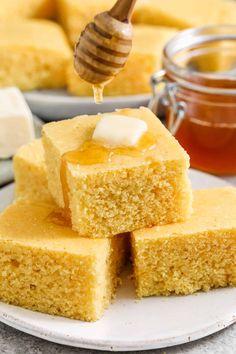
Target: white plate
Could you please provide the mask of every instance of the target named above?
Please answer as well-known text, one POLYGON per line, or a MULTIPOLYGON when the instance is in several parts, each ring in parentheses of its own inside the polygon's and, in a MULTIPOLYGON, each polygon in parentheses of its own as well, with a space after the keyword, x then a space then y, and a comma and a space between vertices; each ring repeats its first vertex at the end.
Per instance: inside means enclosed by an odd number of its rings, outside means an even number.
MULTIPOLYGON (((153 297, 137 300, 134 293, 132 282, 126 277, 118 292, 116 301, 109 308, 102 319, 94 323, 88 323, 39 313, 6 304, 0 303, 0 321, 22 331, 50 341, 71 346, 103 350, 124 351, 160 348, 180 344, 201 338, 222 329, 236 321, 236 289, 230 288, 214 290, 207 293, 199 293, 189 296, 153 297)), ((191 171, 191 178, 194 188, 203 188, 217 186, 225 186, 225 182, 215 177, 199 172, 191 171)), ((13 186, 10 186, 0 191, 1 209, 11 202, 13 186)))
POLYGON ((151 96, 150 94, 124 96, 104 97, 104 104, 96 105, 94 102, 93 97, 78 97, 69 95, 65 90, 43 90, 39 91, 24 92, 24 95, 29 105, 32 112, 47 121, 64 119, 73 117, 77 115, 88 114, 94 114, 108 112, 118 108, 133 108, 143 106, 147 106, 151 96))

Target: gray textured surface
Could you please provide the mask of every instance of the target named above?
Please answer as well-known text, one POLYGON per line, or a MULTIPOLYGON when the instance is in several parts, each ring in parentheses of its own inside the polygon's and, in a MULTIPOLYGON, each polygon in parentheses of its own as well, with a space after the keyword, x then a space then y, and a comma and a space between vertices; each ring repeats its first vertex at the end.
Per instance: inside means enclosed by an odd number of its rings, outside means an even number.
MULTIPOLYGON (((57 354, 99 354, 99 351, 67 347, 55 344, 36 338, 13 329, 3 324, 0 324, 0 353, 3 354, 57 354)), ((143 352, 141 353, 154 354, 180 354, 184 353, 189 354, 236 354, 236 324, 218 333, 194 342, 174 347, 157 350, 152 350, 143 352)), ((138 353, 137 351, 132 353, 138 353)), ((110 353, 108 352, 103 352, 104 353, 110 353)))

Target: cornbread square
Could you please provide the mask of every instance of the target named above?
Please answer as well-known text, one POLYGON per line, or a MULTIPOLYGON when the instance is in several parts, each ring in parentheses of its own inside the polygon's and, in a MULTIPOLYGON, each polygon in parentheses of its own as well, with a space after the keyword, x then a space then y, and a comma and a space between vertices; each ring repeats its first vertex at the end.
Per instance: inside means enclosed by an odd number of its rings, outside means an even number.
POLYGON ((223 188, 194 191, 194 200, 193 207, 194 211, 190 219, 184 222, 147 229, 139 230, 132 233, 131 238, 133 257, 134 272, 137 296, 142 297, 156 295, 185 294, 191 294, 199 290, 207 291, 212 288, 231 286, 236 286, 236 188, 228 187, 223 188))
POLYGON ((7 208, 0 216, 0 301, 24 307, 30 309, 50 314, 73 318, 86 321, 94 321, 99 319, 110 302, 119 281, 118 276, 125 262, 126 256, 126 243, 128 239, 126 235, 119 235, 112 239, 102 239, 94 240, 81 238, 68 227, 53 222, 52 213, 56 206, 42 203, 37 204, 33 201, 21 200, 7 208))
POLYGON ((67 187, 67 194, 73 229, 77 231, 80 236, 89 237, 110 237, 117 234, 155 225, 181 221, 187 218, 191 210, 191 198, 192 194, 188 177, 189 158, 187 154, 157 118, 149 109, 143 107, 139 109, 124 109, 104 114, 116 114, 139 118, 147 123, 148 129, 154 140, 155 144, 154 149, 146 151, 136 157, 135 156, 114 154, 111 161, 98 164, 84 165, 66 163, 66 182, 61 183, 61 162, 65 152, 77 150, 86 142, 90 140, 97 123, 103 115, 89 116, 80 116, 73 119, 44 125, 43 130, 43 141, 48 175, 49 189, 56 202, 62 209, 65 205, 65 183, 67 187))
POLYGON ((16 86, 22 90, 30 90, 38 88, 59 88, 65 86, 66 80, 66 68, 71 57, 71 50, 67 42, 65 35, 58 24, 45 20, 21 20, 19 21, 4 21, 0 22, 0 87, 9 86, 16 86))
POLYGON ((57 0, 58 8, 58 13, 59 19, 62 25, 68 36, 70 42, 73 47, 79 38, 80 34, 87 24, 93 20, 94 16, 101 12, 109 10, 114 4, 114 0, 86 0, 85 2, 76 0, 57 0))
POLYGON ((15 190, 16 198, 22 198, 26 199, 43 201, 52 203, 53 201, 48 189, 48 183, 46 173, 46 166, 44 156, 44 151, 41 139, 37 139, 32 142, 20 148, 15 155, 13 160, 13 164, 15 180, 15 190))
POLYGON ((139 0, 136 5, 133 17, 133 22, 140 23, 144 23, 154 25, 160 25, 174 27, 182 29, 218 23, 219 15, 222 4, 222 0, 164 0, 139 0))
MULTIPOLYGON (((128 95, 146 93, 150 92, 151 88, 150 83, 150 76, 157 70, 161 69, 162 63, 162 50, 167 41, 175 35, 177 31, 172 28, 143 25, 133 25, 134 38, 131 53, 124 68, 109 84, 105 86, 104 93, 106 95, 128 95)), ((91 85, 81 79, 75 71, 72 61, 68 68, 67 81, 68 91, 75 95, 82 95, 87 96, 93 94, 91 85)))
POLYGON ((56 11, 56 0, 1 0, 0 15, 1 20, 7 19, 18 18, 35 17, 48 18, 55 17, 56 11))

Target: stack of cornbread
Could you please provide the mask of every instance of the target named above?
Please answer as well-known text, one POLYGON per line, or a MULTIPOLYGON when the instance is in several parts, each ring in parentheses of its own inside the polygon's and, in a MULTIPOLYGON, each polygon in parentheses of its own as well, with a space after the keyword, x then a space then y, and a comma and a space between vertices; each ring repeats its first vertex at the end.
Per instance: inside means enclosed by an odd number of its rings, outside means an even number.
POLYGON ((228 286, 236 286, 236 189, 228 188, 194 191, 192 205, 192 192, 188 176, 189 158, 187 154, 156 117, 146 108, 126 109, 95 116, 81 116, 68 120, 46 124, 43 129, 43 138, 21 148, 14 159, 16 190, 16 200, 0 216, 0 300, 6 302, 42 312, 88 321, 99 319, 115 294, 116 287, 120 282, 119 276, 131 253, 137 297, 156 295, 190 294, 196 291, 228 286))
MULTIPOLYGON (((25 91, 37 89, 66 88, 71 94, 82 96, 92 95, 92 88, 81 80, 73 70, 72 61, 73 47, 85 25, 99 12, 107 10, 113 5, 115 0, 88 0, 84 2, 77 0, 2 0, 0 11, 0 87, 10 86, 16 86, 25 91)), ((149 93, 150 89, 149 81, 150 75, 161 68, 161 58, 162 50, 167 41, 175 35, 178 30, 196 26, 202 26, 211 24, 226 23, 236 24, 236 3, 232 0, 138 0, 133 16, 134 28, 134 43, 129 60, 122 73, 105 88, 105 95, 125 95, 149 93)), ((217 60, 217 65, 221 67, 221 62, 217 60)), ((221 70, 217 66, 214 70, 221 70)))

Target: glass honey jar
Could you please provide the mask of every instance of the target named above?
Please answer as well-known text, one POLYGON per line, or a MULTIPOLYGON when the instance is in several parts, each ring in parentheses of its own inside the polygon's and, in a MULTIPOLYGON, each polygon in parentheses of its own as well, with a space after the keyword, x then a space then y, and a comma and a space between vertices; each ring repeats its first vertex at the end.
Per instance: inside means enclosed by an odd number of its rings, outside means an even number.
POLYGON ((163 69, 153 75, 151 80, 154 96, 150 103, 150 108, 160 117, 164 119, 168 128, 190 155, 192 167, 217 175, 236 175, 236 25, 219 25, 187 30, 181 32, 166 44, 163 54, 163 69))

